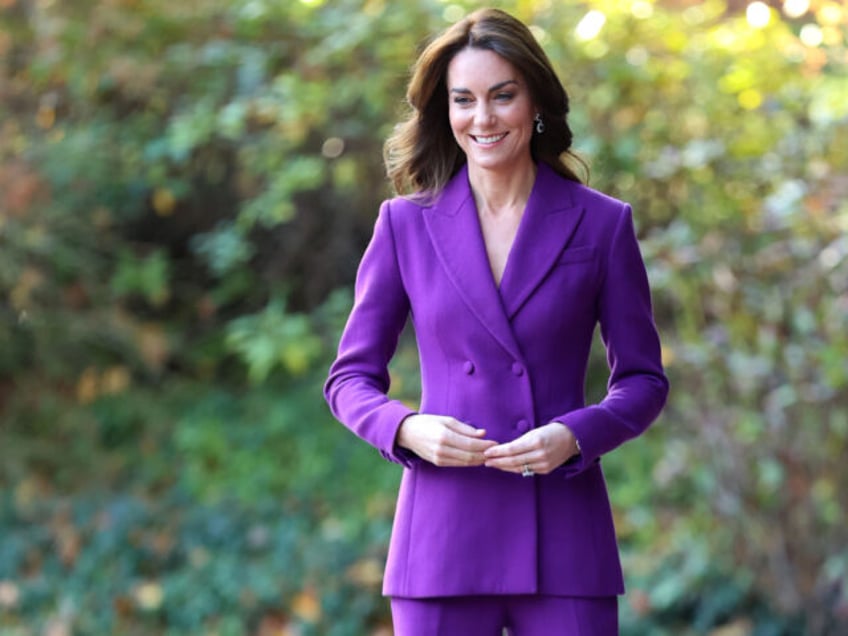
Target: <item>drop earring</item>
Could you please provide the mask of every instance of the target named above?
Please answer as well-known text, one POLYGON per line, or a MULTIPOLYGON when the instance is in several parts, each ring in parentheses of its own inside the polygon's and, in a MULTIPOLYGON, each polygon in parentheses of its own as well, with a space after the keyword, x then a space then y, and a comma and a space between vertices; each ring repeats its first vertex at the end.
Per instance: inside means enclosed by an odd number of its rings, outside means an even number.
POLYGON ((544 122, 543 122, 541 114, 537 112, 534 118, 535 126, 535 130, 538 134, 542 134, 544 132, 545 128, 544 122))

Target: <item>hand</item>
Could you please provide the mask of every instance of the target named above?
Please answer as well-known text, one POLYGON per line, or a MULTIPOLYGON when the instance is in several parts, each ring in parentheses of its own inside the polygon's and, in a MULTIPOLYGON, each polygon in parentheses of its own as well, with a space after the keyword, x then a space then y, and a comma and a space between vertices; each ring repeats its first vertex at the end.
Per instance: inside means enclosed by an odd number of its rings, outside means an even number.
POLYGON ((404 419, 397 433, 397 444, 439 467, 458 466, 478 466, 485 463, 484 451, 496 445, 496 441, 484 439, 485 429, 478 429, 447 416, 415 414, 404 419))
POLYGON ((569 428, 558 422, 553 422, 532 430, 511 442, 494 446, 484 452, 486 459, 485 466, 521 474, 525 466, 538 474, 548 474, 578 453, 576 438, 569 428))

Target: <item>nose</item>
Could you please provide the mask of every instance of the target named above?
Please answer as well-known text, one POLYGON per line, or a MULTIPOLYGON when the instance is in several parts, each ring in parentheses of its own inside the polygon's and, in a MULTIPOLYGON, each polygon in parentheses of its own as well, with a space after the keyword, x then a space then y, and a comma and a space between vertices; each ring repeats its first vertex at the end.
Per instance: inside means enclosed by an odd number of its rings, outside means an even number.
POLYGON ((480 126, 489 126, 493 124, 495 119, 493 110, 490 104, 485 100, 480 100, 477 105, 474 115, 475 121, 475 125, 480 126))

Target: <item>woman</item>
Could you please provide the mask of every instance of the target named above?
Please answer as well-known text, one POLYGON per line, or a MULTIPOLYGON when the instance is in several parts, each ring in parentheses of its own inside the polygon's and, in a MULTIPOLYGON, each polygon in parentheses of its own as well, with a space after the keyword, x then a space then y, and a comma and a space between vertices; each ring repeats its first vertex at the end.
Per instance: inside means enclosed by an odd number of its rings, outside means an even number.
POLYGON ((599 457, 643 432, 662 410, 668 390, 650 304, 650 292, 628 205, 585 187, 568 166, 572 135, 567 123, 568 98, 547 57, 523 24, 499 10, 480 10, 451 27, 428 46, 415 65, 406 96, 413 110, 386 145, 387 170, 397 190, 410 196, 384 201, 357 275, 355 301, 324 391, 334 416, 389 459, 404 466, 384 582, 398 636, 500 636, 505 626, 516 636, 617 634, 617 595, 623 593, 623 580, 610 507, 599 457), (388 365, 409 316, 416 332, 422 376, 421 407, 416 411, 386 395, 389 385, 388 365), (595 324, 599 324, 611 371, 606 397, 597 405, 584 405, 584 379, 595 324))

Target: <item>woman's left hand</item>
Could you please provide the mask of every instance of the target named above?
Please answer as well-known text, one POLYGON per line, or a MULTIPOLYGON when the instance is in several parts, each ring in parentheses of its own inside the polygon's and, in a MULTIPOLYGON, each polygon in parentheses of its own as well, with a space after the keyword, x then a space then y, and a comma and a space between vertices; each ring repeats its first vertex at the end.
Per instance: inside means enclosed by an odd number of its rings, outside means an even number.
POLYGON ((578 452, 576 439, 569 428, 558 422, 552 422, 530 431, 513 441, 491 447, 484 452, 487 459, 485 466, 520 474, 528 469, 537 474, 547 474, 559 467, 578 452))

